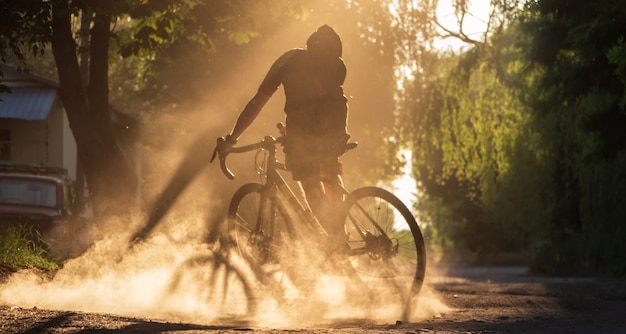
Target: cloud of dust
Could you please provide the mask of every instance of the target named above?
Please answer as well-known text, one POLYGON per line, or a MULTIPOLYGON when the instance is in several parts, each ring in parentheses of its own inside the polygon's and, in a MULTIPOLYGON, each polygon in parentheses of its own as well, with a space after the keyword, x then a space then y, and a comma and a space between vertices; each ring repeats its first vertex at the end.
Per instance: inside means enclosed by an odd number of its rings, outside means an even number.
MULTIPOLYGON (((30 271, 20 272, 0 287, 0 304, 53 309, 108 313, 128 316, 216 325, 238 323, 243 319, 247 324, 265 327, 284 327, 326 325, 348 321, 363 323, 395 323, 402 314, 400 303, 391 296, 374 300, 362 295, 351 280, 340 273, 326 254, 315 252, 313 247, 299 245, 297 249, 285 249, 281 257, 284 270, 276 270, 267 285, 259 284, 252 269, 238 258, 223 257, 203 241, 207 228, 220 221, 219 208, 228 205, 223 201, 214 200, 216 195, 207 190, 207 180, 201 180, 182 195, 151 237, 131 248, 127 248, 128 237, 146 218, 140 214, 124 219, 110 218, 100 224, 115 229, 115 234, 110 230, 80 257, 67 261, 51 280, 47 280, 30 271), (248 312, 252 308, 257 309, 251 319, 248 312), (208 194, 210 199, 202 198, 208 194)), ((408 320, 415 321, 439 315, 449 309, 440 302, 427 280, 408 320)), ((221 177, 215 169, 212 178, 221 177)))
MULTIPOLYGON (((370 323, 392 323, 399 319, 401 309, 396 300, 383 298, 375 302, 359 294, 351 280, 330 270, 319 272, 320 264, 312 262, 326 257, 310 252, 311 248, 301 248, 302 253, 288 255, 293 261, 285 263, 292 276, 276 273, 268 287, 253 284, 255 296, 249 296, 239 284, 239 278, 228 277, 232 280, 226 285, 220 280, 227 279, 225 273, 215 274, 217 270, 224 270, 222 263, 213 256, 208 246, 192 238, 175 239, 163 233, 158 234, 126 251, 125 236, 110 237, 99 241, 83 255, 66 263, 51 280, 46 280, 31 271, 18 272, 0 288, 0 303, 28 308, 32 307, 90 312, 100 312, 128 316, 216 325, 238 323, 243 319, 252 325, 266 327, 283 327, 325 325, 346 321, 356 321, 370 323), (247 298, 254 298, 258 308, 252 319, 248 316, 245 304, 250 302, 247 298), (282 285, 277 296, 276 284, 282 285), (314 272, 306 271, 315 268, 314 272)), ((438 299, 428 284, 423 287, 410 322, 437 316, 448 310, 438 299)), ((189 233, 184 231, 171 231, 183 234, 189 233)), ((189 217, 176 217, 175 219, 189 219, 189 217)), ((252 273, 244 270, 251 279, 252 273)))
POLYGON ((412 307, 411 312, 406 319, 402 319, 404 303, 391 287, 385 290, 383 281, 379 280, 368 288, 375 287, 374 294, 370 295, 357 281, 347 275, 343 266, 350 265, 329 256, 314 246, 303 245, 297 250, 284 250, 280 262, 283 269, 289 273, 274 280, 275 284, 281 283, 287 287, 282 290, 283 296, 282 303, 257 314, 257 322, 266 325, 291 327, 296 326, 323 326, 349 322, 362 324, 393 323, 399 320, 413 322, 439 316, 451 309, 439 300, 436 292, 427 281, 418 296, 411 301, 412 307))
MULTIPOLYGON (((210 173, 204 173, 181 194, 170 211, 148 239, 129 248, 127 242, 130 236, 146 219, 144 212, 130 217, 111 217, 98 222, 102 238, 79 257, 67 261, 52 279, 44 279, 30 271, 18 272, 0 287, 0 304, 40 308, 107 313, 135 317, 216 325, 240 324, 243 320, 248 325, 279 328, 328 325, 348 322, 369 323, 394 323, 401 318, 402 309, 398 299, 383 293, 376 299, 364 295, 328 255, 307 244, 297 244, 295 249, 284 249, 280 255, 281 269, 263 268, 273 273, 263 286, 251 267, 239 258, 221 255, 213 246, 203 242, 208 230, 223 221, 224 211, 232 192, 218 169, 212 166, 210 173)), ((172 147, 161 148, 154 158, 161 161, 157 188, 167 190, 168 182, 181 162, 188 159, 179 147, 188 147, 190 141, 179 139, 172 147)), ((427 273, 427 280, 408 320, 415 321, 436 316, 448 310, 431 287, 427 273)), ((242 183, 230 184, 233 189, 242 183)), ((235 171, 245 167, 234 166, 235 171)))
MULTIPOLYGON (((352 281, 332 270, 311 272, 312 262, 324 260, 326 255, 315 254, 308 248, 302 248, 306 253, 287 252, 283 257, 289 259, 290 276, 278 270, 271 277, 281 289, 270 289, 259 284, 252 268, 239 258, 226 256, 202 241, 209 228, 222 222, 229 198, 238 185, 258 179, 243 171, 250 169, 252 156, 230 159, 231 167, 238 174, 235 182, 226 180, 215 164, 203 169, 174 202, 171 209, 151 236, 128 249, 127 239, 146 219, 146 211, 133 216, 100 218, 97 223, 100 238, 79 257, 67 261, 52 279, 44 279, 28 270, 16 273, 0 287, 0 304, 91 312, 101 312, 128 316, 198 323, 227 323, 244 319, 257 326, 286 327, 331 323, 344 320, 370 322, 394 322, 399 319, 400 309, 393 300, 372 300, 358 294, 352 281), (255 316, 250 319, 247 315, 249 308, 256 308, 255 316)), ((249 65, 243 62, 233 67, 231 77, 224 80, 223 88, 211 92, 207 98, 216 102, 212 105, 198 105, 184 116, 165 114, 150 124, 147 132, 155 138, 144 138, 143 159, 145 176, 143 197, 150 204, 167 189, 169 181, 180 171, 179 164, 189 158, 188 148, 201 132, 213 138, 226 134, 235 120, 238 110, 226 107, 231 105, 242 107, 253 94, 269 66, 282 51, 302 45, 314 28, 326 22, 310 22, 300 28, 283 29, 281 34, 273 37, 263 49, 273 53, 250 52, 250 57, 256 60, 249 65), (262 69, 250 67, 261 61, 265 62, 262 69)), ((449 309, 438 298, 428 279, 416 303, 416 307, 409 320, 414 321, 439 315, 449 309)), ((282 113, 280 105, 278 112, 257 120, 245 136, 244 141, 254 141, 269 133, 282 113)), ((206 155, 211 153, 214 142, 207 142, 206 155)))

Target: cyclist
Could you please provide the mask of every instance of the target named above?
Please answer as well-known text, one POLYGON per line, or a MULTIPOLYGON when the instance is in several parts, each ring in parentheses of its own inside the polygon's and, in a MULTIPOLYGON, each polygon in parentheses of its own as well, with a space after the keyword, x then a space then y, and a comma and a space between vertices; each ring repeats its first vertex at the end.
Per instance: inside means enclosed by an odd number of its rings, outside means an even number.
POLYGON ((256 93, 241 112, 231 132, 218 141, 217 151, 221 159, 228 154, 239 137, 252 123, 266 103, 282 83, 286 99, 284 110, 286 114, 286 125, 284 149, 286 167, 291 171, 293 179, 297 180, 309 207, 325 230, 337 241, 337 248, 341 246, 340 240, 344 240, 343 225, 336 216, 342 200, 342 193, 338 188, 341 184, 341 165, 338 158, 344 153, 349 135, 347 131, 347 117, 348 111, 347 100, 343 92, 343 85, 346 74, 346 68, 342 58, 342 43, 338 34, 329 25, 322 25, 306 40, 306 49, 293 49, 286 52, 275 61, 269 70, 256 93))

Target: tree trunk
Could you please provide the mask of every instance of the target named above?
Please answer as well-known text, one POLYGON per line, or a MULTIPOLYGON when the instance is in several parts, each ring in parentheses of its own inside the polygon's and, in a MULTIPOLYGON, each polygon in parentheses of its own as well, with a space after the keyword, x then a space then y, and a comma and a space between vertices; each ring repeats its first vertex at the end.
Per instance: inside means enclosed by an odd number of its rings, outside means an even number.
POLYGON ((54 0, 53 5, 52 30, 52 50, 56 62, 60 84, 60 95, 66 111, 71 129, 77 143, 78 157, 84 169, 94 212, 98 216, 110 213, 120 213, 130 208, 129 203, 134 203, 134 195, 137 183, 137 179, 132 167, 117 144, 111 125, 108 98, 108 54, 110 14, 97 13, 91 33, 91 46, 89 51, 91 55, 89 85, 83 84, 70 23, 71 15, 68 5, 68 0, 54 0), (88 87, 86 92, 84 86, 88 87))

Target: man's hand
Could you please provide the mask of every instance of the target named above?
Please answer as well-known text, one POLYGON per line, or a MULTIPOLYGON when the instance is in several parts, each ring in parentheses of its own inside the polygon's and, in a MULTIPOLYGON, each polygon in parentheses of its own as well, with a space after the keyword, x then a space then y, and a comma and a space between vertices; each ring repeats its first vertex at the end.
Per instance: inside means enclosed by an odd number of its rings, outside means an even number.
POLYGON ((227 155, 231 152, 233 146, 236 144, 237 140, 233 138, 229 135, 224 136, 226 137, 218 137, 214 151, 211 160, 212 163, 217 155, 220 159, 225 159, 227 155))

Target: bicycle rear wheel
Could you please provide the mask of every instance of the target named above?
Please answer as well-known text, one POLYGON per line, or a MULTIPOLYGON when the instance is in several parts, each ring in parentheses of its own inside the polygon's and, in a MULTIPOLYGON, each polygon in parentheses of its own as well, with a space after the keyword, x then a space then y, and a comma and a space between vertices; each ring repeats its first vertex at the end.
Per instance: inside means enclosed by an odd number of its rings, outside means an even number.
POLYGON ((349 250, 349 260, 352 266, 353 272, 364 285, 369 289, 369 293, 377 298, 382 298, 381 302, 399 302, 402 312, 403 320, 407 320, 411 313, 424 280, 426 264, 425 246, 422 234, 416 221, 408 208, 393 194, 383 189, 375 187, 364 187, 351 192, 345 200, 345 229, 349 250))

